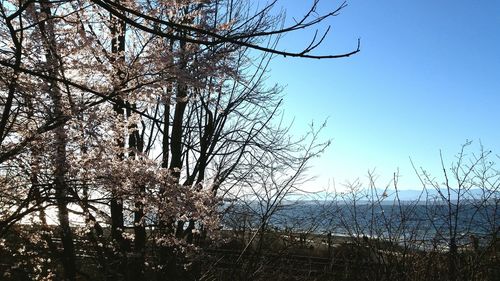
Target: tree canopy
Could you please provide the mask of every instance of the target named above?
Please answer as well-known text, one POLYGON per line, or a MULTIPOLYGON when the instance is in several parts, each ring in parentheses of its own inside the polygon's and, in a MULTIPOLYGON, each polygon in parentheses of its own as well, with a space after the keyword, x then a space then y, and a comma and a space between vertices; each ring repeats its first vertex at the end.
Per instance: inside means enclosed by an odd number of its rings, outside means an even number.
MULTIPOLYGON (((3 0, 0 10, 0 193, 0 239, 16 233, 31 243, 33 254, 38 256, 42 267, 23 266, 34 276, 48 278, 54 274, 62 274, 66 280, 76 280, 82 273, 76 258, 83 247, 90 247, 105 279, 116 280, 121 279, 140 280, 146 271, 154 271, 163 276, 176 273, 182 253, 194 247, 196 238, 210 234, 210 230, 218 228, 219 202, 250 192, 257 196, 266 196, 273 205, 297 183, 309 159, 321 153, 328 144, 318 142, 317 129, 299 138, 290 137, 287 126, 280 121, 281 88, 264 84, 269 62, 275 55, 320 59, 347 57, 359 52, 359 42, 354 50, 341 54, 315 54, 329 30, 312 33, 310 42, 296 52, 276 48, 279 37, 303 29, 314 29, 316 25, 336 15, 346 4, 324 15, 315 13, 320 1, 315 1, 301 19, 288 26, 283 25, 284 14, 274 14, 275 0, 259 9, 246 0, 110 1, 106 0, 76 1, 19 1, 3 0), (41 231, 22 233, 18 226, 28 223, 41 231), (61 250, 53 244, 54 236, 61 239, 61 250), (57 265, 63 263, 62 273, 57 265)), ((7 251, 14 251, 23 243, 11 246, 7 251)))

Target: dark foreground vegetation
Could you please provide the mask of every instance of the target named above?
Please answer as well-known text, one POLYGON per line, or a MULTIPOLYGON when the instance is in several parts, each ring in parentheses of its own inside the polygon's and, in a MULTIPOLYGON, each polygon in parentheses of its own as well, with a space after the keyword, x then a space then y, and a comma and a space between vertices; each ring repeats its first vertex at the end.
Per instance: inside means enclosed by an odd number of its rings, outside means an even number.
MULTIPOLYGON (((198 240, 199 245, 189 253, 178 253, 173 263, 155 264, 155 255, 159 254, 153 246, 147 252, 141 280, 497 280, 500 273, 500 239, 493 240, 483 245, 478 245, 476 241, 470 241, 460 247, 453 255, 444 247, 437 247, 426 249, 406 248, 405 245, 367 237, 354 237, 273 231, 266 231, 261 233, 249 232, 222 231, 218 243, 198 240), (161 276, 161 266, 168 266, 168 274, 161 276), (450 265, 451 259, 455 265, 450 265)), ((37 241, 36 238, 43 230, 25 226, 14 229, 2 242, 0 269, 2 276, 0 280, 61 280, 63 268, 58 254, 62 246, 60 239, 48 236, 37 241), (16 245, 23 245, 15 251, 8 249, 16 249, 16 245)), ((117 278, 121 280, 134 280, 137 259, 132 256, 125 257, 127 267, 116 268, 116 261, 108 260, 107 267, 115 268, 111 278, 104 273, 96 251, 83 237, 75 239, 78 273, 78 280, 108 280, 117 278)))
POLYGON ((451 255, 446 250, 440 249, 418 250, 408 250, 403 246, 377 239, 346 237, 333 237, 313 235, 293 235, 274 232, 264 234, 262 245, 260 241, 256 241, 252 248, 243 252, 243 248, 234 244, 223 249, 212 250, 208 253, 212 261, 209 272, 204 274, 208 280, 452 280, 497 280, 500 273, 498 241, 485 247, 475 248, 471 245, 460 249, 453 258, 456 265, 451 273, 449 264, 451 255), (327 240, 331 238, 329 246, 327 240))

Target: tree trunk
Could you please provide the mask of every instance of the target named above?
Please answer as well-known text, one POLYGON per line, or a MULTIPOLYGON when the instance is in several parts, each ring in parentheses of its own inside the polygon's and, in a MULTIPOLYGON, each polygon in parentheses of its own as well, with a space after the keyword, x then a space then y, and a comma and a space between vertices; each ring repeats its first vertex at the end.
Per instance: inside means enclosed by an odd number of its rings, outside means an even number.
MULTIPOLYGON (((114 186, 111 191, 110 209, 111 217, 111 236, 115 244, 118 248, 118 256, 115 256, 116 267, 114 274, 110 275, 110 279, 115 279, 121 276, 125 277, 127 275, 128 269, 126 257, 130 247, 128 241, 123 237, 124 225, 123 202, 121 192, 114 186)), ((125 43, 126 23, 110 15, 111 19, 111 50, 112 56, 111 61, 114 65, 116 72, 116 80, 118 84, 114 91, 117 91, 124 86, 125 76, 126 74, 123 70, 125 59, 124 55, 125 51, 125 43)), ((117 115, 121 118, 125 118, 124 114, 125 102, 122 97, 117 96, 114 108, 117 115)), ((122 149, 118 156, 119 161, 125 158, 123 151, 125 144, 124 136, 119 136, 116 141, 119 148, 122 149)))
POLYGON ((55 144, 56 148, 55 167, 55 189, 56 201, 58 212, 58 218, 60 223, 62 244, 63 244, 63 254, 62 258, 66 277, 67 280, 76 280, 76 268, 75 255, 72 230, 70 229, 69 216, 67 205, 68 205, 68 198, 67 187, 65 179, 66 169, 66 147, 67 137, 63 127, 62 126, 55 129, 55 144))
MULTIPOLYGON (((141 184, 137 184, 135 187, 138 193, 135 195, 134 228, 134 248, 133 259, 129 261, 130 276, 130 280, 142 280, 143 278, 145 258, 146 236, 146 232, 143 220, 144 215, 144 209, 143 198, 146 191, 145 186, 141 184)), ((143 153, 144 141, 139 134, 137 124, 129 124, 129 157, 132 159, 142 157, 139 153, 143 153)), ((131 117, 131 109, 135 108, 135 104, 131 104, 127 101, 127 118, 131 117)))
POLYGON ((172 125, 171 143, 170 144, 171 160, 169 169, 170 169, 175 180, 178 182, 180 177, 180 170, 182 167, 182 145, 184 113, 187 105, 187 87, 182 83, 178 81, 177 88, 176 103, 174 113, 174 117, 172 125))
POLYGON ((457 279, 457 274, 458 266, 457 268, 458 256, 458 250, 456 242, 456 240, 453 236, 450 240, 448 258, 448 275, 449 281, 456 281, 457 279))
MULTIPOLYGON (((68 195, 68 187, 66 183, 67 163, 66 154, 67 136, 64 126, 58 126, 54 131, 54 184, 56 205, 58 212, 58 216, 60 227, 60 232, 63 248, 63 252, 61 257, 66 280, 76 280, 76 261, 72 229, 70 227, 68 207, 69 200, 68 195)), ((57 52, 57 45, 54 33, 54 26, 53 22, 50 18, 51 13, 50 4, 46 3, 40 3, 41 12, 48 16, 49 20, 37 22, 42 37, 49 76, 54 78, 60 75, 61 69, 57 52)), ((55 79, 49 80, 48 90, 51 97, 54 105, 53 115, 55 119, 60 119, 64 118, 64 106, 62 102, 62 95, 55 79)))

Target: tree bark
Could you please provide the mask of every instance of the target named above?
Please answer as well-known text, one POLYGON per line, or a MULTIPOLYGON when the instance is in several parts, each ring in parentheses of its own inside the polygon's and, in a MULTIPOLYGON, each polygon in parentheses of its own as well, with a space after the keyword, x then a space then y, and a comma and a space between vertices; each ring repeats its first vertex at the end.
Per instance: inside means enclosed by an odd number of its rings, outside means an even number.
MULTIPOLYGON (((54 184, 56 205, 58 212, 58 216, 61 239, 62 240, 63 252, 61 257, 65 276, 65 280, 76 281, 76 261, 73 234, 70 224, 68 206, 69 201, 68 188, 66 181, 67 165, 66 151, 67 141, 67 136, 64 126, 58 126, 54 131, 54 184)), ((50 17, 52 14, 49 3, 42 2, 40 5, 41 12, 46 14, 49 19, 45 21, 39 21, 38 25, 43 42, 47 66, 47 71, 50 77, 57 77, 61 71, 61 66, 58 58, 57 47, 54 30, 54 24, 50 17)), ((64 106, 62 100, 62 95, 55 79, 48 82, 48 91, 53 101, 54 107, 53 114, 55 119, 59 119, 64 118, 64 106)))
MULTIPOLYGON (((112 187, 111 192, 110 206, 111 220, 111 236, 118 250, 116 251, 118 255, 114 257, 116 261, 115 273, 111 273, 110 279, 120 278, 124 279, 128 276, 127 253, 131 249, 128 241, 123 237, 124 227, 124 218, 122 194, 117 187, 112 187)), ((125 41, 126 25, 124 21, 118 19, 110 14, 111 26, 111 62, 115 68, 116 82, 115 92, 124 86, 125 76, 126 74, 123 70, 125 59, 125 41)), ((120 119, 124 120, 125 109, 126 105, 125 102, 121 96, 117 96, 116 101, 114 105, 114 109, 117 115, 120 119)), ((119 135, 116 141, 119 149, 122 149, 117 156, 119 161, 124 160, 125 156, 124 152, 125 144, 124 136, 119 135)))
POLYGON ((180 170, 182 167, 182 145, 184 113, 187 105, 187 86, 178 80, 177 84, 176 103, 174 113, 174 117, 172 125, 171 139, 170 148, 171 156, 171 160, 169 168, 171 171, 173 176, 177 183, 179 182, 180 174, 180 170))
MULTIPOLYGON (((146 232, 143 220, 144 214, 145 216, 144 209, 143 198, 146 191, 145 186, 139 183, 134 187, 137 191, 135 196, 134 225, 134 248, 133 259, 129 261, 130 276, 130 280, 142 280, 144 272, 145 253, 146 243, 146 232)), ((144 147, 144 141, 141 137, 138 131, 138 127, 135 123, 129 125, 129 159, 140 158, 144 147)), ((135 104, 131 104, 127 101, 127 118, 131 117, 131 108, 135 108, 135 104)))

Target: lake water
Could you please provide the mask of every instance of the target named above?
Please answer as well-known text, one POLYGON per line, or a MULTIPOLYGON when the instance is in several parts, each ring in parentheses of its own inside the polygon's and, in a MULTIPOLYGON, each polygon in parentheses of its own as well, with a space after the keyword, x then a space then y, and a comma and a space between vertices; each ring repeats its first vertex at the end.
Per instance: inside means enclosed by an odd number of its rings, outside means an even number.
POLYGON ((223 224, 225 228, 239 229, 244 228, 257 229, 264 223, 267 228, 283 231, 300 232, 308 232, 324 234, 329 233, 359 237, 365 236, 376 237, 401 242, 409 242, 428 246, 448 244, 453 237, 460 246, 468 245, 475 240, 483 244, 487 243, 491 240, 493 233, 500 234, 500 204, 486 204, 474 201, 447 204, 439 203, 428 204, 411 202, 398 204, 358 202, 354 204, 336 201, 310 202, 306 201, 288 202, 274 209, 266 208, 266 205, 257 203, 235 204, 229 208, 223 219, 223 224))

